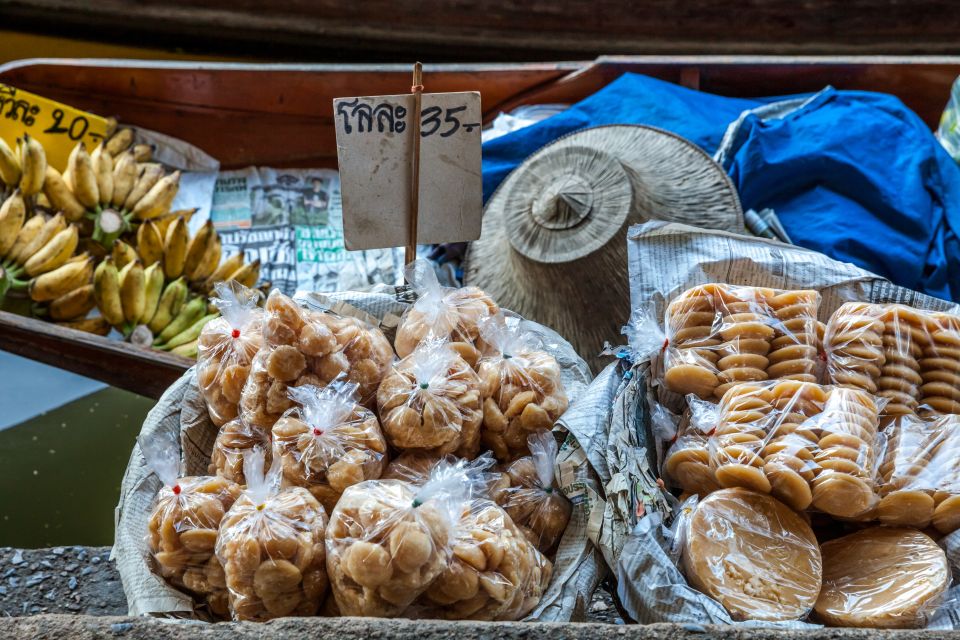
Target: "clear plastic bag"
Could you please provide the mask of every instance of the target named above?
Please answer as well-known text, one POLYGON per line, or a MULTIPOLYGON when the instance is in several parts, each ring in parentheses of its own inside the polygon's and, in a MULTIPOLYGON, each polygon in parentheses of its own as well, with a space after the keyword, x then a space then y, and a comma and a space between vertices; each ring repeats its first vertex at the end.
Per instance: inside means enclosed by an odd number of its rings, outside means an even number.
POLYGON ((444 466, 436 468, 426 483, 419 487, 400 480, 373 480, 354 485, 346 489, 332 514, 326 537, 329 574, 337 605, 343 615, 385 617, 400 616, 450 566, 452 541, 458 519, 473 492, 467 471, 444 466))
POLYGON ((816 537, 806 521, 786 505, 770 496, 741 488, 718 490, 700 501, 681 525, 682 567, 689 583, 696 589, 718 601, 734 620, 786 621, 803 619, 813 607, 820 590, 823 564, 816 537))
POLYGON ((263 331, 264 345, 254 360, 250 376, 241 396, 241 414, 247 423, 270 429, 284 412, 293 407, 293 402, 289 397, 288 388, 305 385, 325 386, 343 374, 351 382, 358 383, 361 404, 371 407, 378 387, 389 369, 394 356, 392 348, 380 330, 354 318, 305 309, 275 289, 266 300, 263 331))
POLYGON ((720 398, 732 386, 741 382, 753 382, 771 379, 790 379, 816 383, 821 368, 819 356, 824 327, 817 319, 821 297, 817 291, 807 290, 789 291, 721 284, 707 284, 688 289, 668 305, 665 318, 666 338, 664 366, 664 382, 668 389, 681 394, 694 394, 701 398, 720 398))
POLYGON ((381 477, 385 479, 400 480, 416 485, 421 485, 426 482, 433 468, 447 456, 439 456, 414 450, 402 452, 390 461, 381 477))
POLYGON ((224 515, 240 494, 240 486, 220 477, 198 476, 179 477, 179 450, 175 442, 158 439, 150 440, 140 439, 140 447, 147 463, 163 483, 147 525, 147 544, 152 560, 151 568, 171 584, 194 595, 207 603, 212 613, 218 616, 227 616, 227 596, 224 572, 214 552, 219 526, 224 515))
POLYGON ((265 468, 269 468, 272 460, 271 451, 271 438, 268 430, 252 425, 248 425, 238 418, 223 425, 218 432, 211 455, 211 461, 208 469, 208 473, 215 474, 241 485, 247 485, 244 473, 244 455, 255 448, 261 448, 265 453, 265 468))
POLYGON ((430 341, 420 345, 417 349, 394 365, 383 381, 377 393, 377 402, 382 428, 390 444, 401 451, 415 450, 434 455, 438 457, 450 453, 466 458, 476 457, 480 447, 480 427, 483 415, 481 409, 480 380, 473 368, 446 343, 430 341))
POLYGON ((447 288, 441 286, 430 262, 421 259, 407 265, 404 272, 407 281, 418 295, 418 299, 403 315, 397 328, 395 347, 398 355, 402 358, 413 352, 420 343, 427 339, 441 339, 451 342, 458 353, 474 367, 480 354, 476 344, 479 337, 479 323, 485 318, 499 312, 499 307, 490 297, 477 287, 447 288))
POLYGON ((551 431, 543 431, 529 436, 528 444, 531 455, 515 460, 504 469, 510 483, 508 487, 494 489, 494 500, 509 514, 513 521, 540 552, 550 555, 554 552, 568 524, 572 511, 570 500, 556 487, 554 470, 558 449, 556 441, 551 431))
POLYGON ((327 525, 327 516, 323 508, 307 490, 299 487, 280 489, 280 465, 276 456, 270 469, 264 475, 264 451, 255 449, 245 455, 245 475, 248 482, 246 489, 223 518, 215 552, 223 567, 229 594, 230 611, 234 620, 262 621, 290 615, 303 616, 316 615, 328 589, 324 536, 327 525))
POLYGON ((945 553, 931 538, 916 530, 890 527, 872 527, 826 543, 821 547, 823 563, 823 585, 815 606, 816 617, 830 626, 877 628, 922 628, 941 600, 950 582, 950 569, 945 553))
POLYGON ((221 316, 212 320, 205 325, 198 339, 198 358, 197 379, 212 421, 218 427, 237 417, 241 393, 249 375, 251 363, 262 345, 262 331, 263 311, 257 306, 260 299, 260 292, 231 281, 218 283, 215 287, 216 296, 210 300, 220 311, 221 316))
POLYGON ((536 431, 551 430, 555 422, 568 409, 568 398, 560 377, 560 368, 555 358, 546 352, 534 334, 523 331, 520 318, 499 315, 490 318, 481 325, 481 333, 486 346, 478 366, 483 402, 483 424, 481 441, 502 462, 508 462, 528 454, 527 437, 536 431))
POLYGON ((272 428, 274 455, 279 457, 283 472, 283 486, 299 486, 307 489, 331 513, 343 491, 351 485, 380 477, 387 463, 387 446, 375 414, 357 403, 357 385, 339 378, 323 389, 310 385, 289 388, 289 395, 297 405, 285 413, 272 428))
MULTIPOLYGON (((708 417, 699 417, 688 420, 681 428, 676 437, 669 446, 664 457, 662 476, 665 480, 683 490, 683 496, 697 495, 702 497, 721 488, 717 481, 710 463, 709 436, 713 434, 717 423, 717 416, 715 411, 708 417), (699 429, 701 424, 709 428, 709 432, 705 433, 699 429)), ((690 401, 691 410, 699 403, 708 404, 702 400, 690 401)))
POLYGON ((878 479, 880 499, 876 512, 877 518, 882 524, 913 527, 924 529, 931 525, 940 533, 946 535, 960 528, 960 468, 957 463, 960 453, 960 416, 948 415, 921 419, 914 416, 902 416, 886 428, 886 452, 879 469, 878 479))
POLYGON ((888 400, 884 412, 886 416, 945 414, 960 413, 960 316, 922 311, 898 304, 885 305, 861 303, 846 303, 835 312, 829 321, 825 338, 828 378, 833 384, 866 390, 888 400))
POLYGON ((834 516, 849 518, 864 517, 876 506, 878 500, 874 481, 877 464, 876 443, 880 408, 871 395, 859 390, 827 386, 796 380, 781 380, 737 384, 727 389, 715 411, 695 411, 696 403, 691 405, 694 427, 668 451, 664 470, 689 493, 708 494, 713 482, 722 487, 743 487, 762 493, 770 493, 796 510, 812 507, 834 516), (711 474, 704 469, 703 437, 711 474))

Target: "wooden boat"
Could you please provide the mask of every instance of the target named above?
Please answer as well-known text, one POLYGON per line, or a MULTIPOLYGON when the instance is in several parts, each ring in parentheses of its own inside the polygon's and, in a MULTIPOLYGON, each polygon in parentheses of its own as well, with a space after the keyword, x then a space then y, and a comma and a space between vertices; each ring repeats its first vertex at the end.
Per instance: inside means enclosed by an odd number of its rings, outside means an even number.
MULTIPOLYGON (((140 125, 187 140, 220 159, 225 169, 252 165, 282 167, 336 167, 336 153, 332 101, 334 97, 403 93, 410 90, 410 68, 405 65, 286 65, 147 62, 120 60, 56 60, 34 59, 0 65, 0 81, 101 114, 117 116, 122 122, 140 125)), ((782 95, 819 90, 825 86, 886 92, 897 95, 934 128, 946 103, 952 82, 960 73, 960 57, 664 57, 605 57, 589 62, 511 64, 425 65, 425 86, 429 92, 480 90, 485 122, 521 104, 573 103, 592 93, 626 71, 642 73, 704 91, 731 96, 782 95)), ((0 348, 155 398, 191 364, 186 359, 0 312, 0 348)))

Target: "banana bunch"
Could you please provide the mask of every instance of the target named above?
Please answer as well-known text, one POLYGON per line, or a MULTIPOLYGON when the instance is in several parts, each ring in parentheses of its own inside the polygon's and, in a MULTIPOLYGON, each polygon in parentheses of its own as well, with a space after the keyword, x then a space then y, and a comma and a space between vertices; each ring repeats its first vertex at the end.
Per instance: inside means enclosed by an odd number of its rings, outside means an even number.
POLYGON ((170 213, 170 208, 179 188, 180 171, 168 174, 161 164, 151 162, 152 148, 147 145, 133 145, 133 130, 125 128, 119 130, 90 153, 82 141, 75 146, 69 157, 66 169, 62 175, 53 167, 45 167, 44 193, 54 209, 64 212, 68 220, 75 221, 85 218, 93 221, 92 240, 107 248, 124 233, 131 230, 133 221, 155 219, 170 213))
POLYGON ((40 193, 43 187, 47 166, 46 154, 41 144, 27 134, 18 139, 16 152, 0 137, 0 180, 5 186, 4 192, 18 188, 24 198, 32 199, 40 193))
POLYGON ((19 187, 0 207, 0 299, 8 290, 25 291, 35 303, 52 303, 89 283, 93 272, 93 258, 87 254, 73 256, 79 242, 79 232, 76 225, 68 224, 64 216, 59 214, 48 219, 42 214, 35 214, 26 220, 26 203, 19 187))

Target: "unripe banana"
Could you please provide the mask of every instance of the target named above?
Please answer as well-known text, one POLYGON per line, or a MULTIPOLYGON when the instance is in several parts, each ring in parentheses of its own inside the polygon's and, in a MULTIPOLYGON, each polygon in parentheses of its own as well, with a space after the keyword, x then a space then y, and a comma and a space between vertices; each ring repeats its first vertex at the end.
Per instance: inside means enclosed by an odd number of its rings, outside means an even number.
POLYGON ((16 262, 22 264, 41 249, 55 236, 67 227, 67 223, 63 214, 59 213, 44 223, 38 234, 25 246, 16 262))
POLYGON ((163 345, 165 349, 171 349, 188 343, 197 340, 204 326, 210 321, 219 316, 219 313, 208 314, 203 316, 184 330, 172 337, 168 342, 163 345))
POLYGON ((208 244, 215 235, 215 233, 212 221, 208 220, 189 241, 184 264, 184 272, 188 280, 192 281, 196 279, 194 273, 199 265, 207 250, 208 244))
POLYGON ((99 203, 99 192, 96 173, 94 169, 92 160, 86 149, 85 143, 81 141, 77 146, 77 151, 72 157, 73 163, 69 165, 69 170, 72 177, 74 194, 79 202, 89 209, 94 209, 99 203))
POLYGON ((145 284, 143 267, 138 258, 123 267, 119 273, 121 300, 125 321, 130 324, 136 324, 144 313, 145 303, 145 284))
POLYGON ((152 155, 155 148, 151 145, 141 143, 133 146, 132 149, 137 162, 148 162, 152 160, 152 155))
POLYGON ((219 264, 222 253, 222 248, 220 239, 218 235, 214 233, 205 253, 193 275, 192 282, 202 284, 214 271, 219 264))
POLYGON ((198 354, 198 340, 192 340, 194 341, 169 349, 171 353, 187 358, 196 359, 198 354))
POLYGON ((0 181, 9 186, 14 187, 19 185, 21 173, 19 160, 16 153, 9 146, 2 137, 0 139, 0 181))
POLYGON ((243 251, 235 254, 219 264, 219 265, 210 277, 206 280, 205 287, 210 288, 217 282, 224 281, 228 279, 231 275, 239 270, 244 265, 244 256, 243 251))
POLYGON ((136 160, 132 151, 127 151, 116 157, 114 164, 113 177, 113 182, 114 188, 111 200, 112 204, 115 208, 122 208, 126 199, 136 184, 139 170, 136 160))
POLYGON ((179 277, 183 272, 188 240, 188 234, 186 222, 182 218, 178 218, 169 228, 165 239, 163 260, 164 272, 167 278, 171 279, 179 277))
POLYGON ((111 258, 107 257, 96 269, 94 273, 94 289, 97 306, 101 314, 111 326, 122 326, 124 322, 124 314, 120 294, 119 273, 111 258))
POLYGON ((0 257, 6 256, 14 244, 26 217, 26 205, 21 192, 18 187, 12 195, 8 197, 0 207, 0 257))
POLYGON ((108 321, 104 317, 99 316, 91 318, 69 322, 58 322, 57 324, 64 327, 91 333, 96 335, 105 336, 110 333, 111 327, 108 321))
POLYGON ((181 175, 180 171, 175 171, 173 174, 163 177, 140 200, 133 209, 134 216, 142 220, 154 218, 169 213, 173 201, 177 194, 181 175))
POLYGON ((71 225, 58 233, 25 262, 24 270, 31 278, 52 270, 64 264, 73 254, 79 242, 78 230, 76 226, 71 225))
POLYGON ((198 297, 191 300, 183 306, 172 322, 163 330, 154 342, 154 346, 164 344, 177 335, 188 328, 205 314, 206 308, 206 301, 202 298, 198 297))
POLYGON ((86 209, 77 199, 61 175, 54 167, 48 166, 44 183, 44 192, 55 209, 63 212, 67 219, 72 222, 76 221, 83 217, 86 209))
POLYGON ((138 165, 138 177, 134 185, 123 204, 123 210, 128 211, 132 211, 143 197, 151 190, 164 175, 164 168, 160 165, 152 164, 142 165, 142 169, 139 169, 140 165, 138 165))
POLYGON ((113 180, 113 158, 104 148, 101 143, 94 151, 91 158, 97 182, 99 198, 99 205, 106 206, 111 203, 114 189, 113 180))
POLYGON ((7 258, 14 264, 22 264, 24 251, 39 234, 46 222, 46 218, 41 214, 36 214, 28 219, 23 225, 16 237, 14 244, 8 252, 7 258))
POLYGON ((246 287, 251 288, 255 286, 259 278, 260 266, 261 264, 259 258, 252 263, 246 264, 229 277, 228 280, 233 280, 246 287))
POLYGON ((53 300, 89 283, 93 272, 93 259, 89 256, 81 261, 69 262, 57 268, 42 274, 31 280, 29 286, 29 297, 36 302, 45 302, 53 300))
POLYGON ((119 239, 113 242, 112 251, 112 255, 114 262, 118 269, 122 269, 130 263, 138 259, 138 253, 127 243, 119 239))
POLYGON ((186 299, 188 293, 186 284, 182 278, 169 283, 164 290, 159 302, 154 316, 148 324, 149 329, 155 335, 164 330, 179 313, 186 299))
POLYGON ((116 156, 125 151, 130 147, 134 139, 134 133, 132 129, 128 128, 118 129, 114 135, 109 138, 105 145, 106 150, 112 155, 116 156))
POLYGON ((50 303, 48 312, 51 319, 57 321, 67 321, 85 317, 96 305, 93 284, 88 284, 77 288, 55 299, 50 303))
POLYGON ((47 161, 45 152, 41 144, 25 133, 20 146, 20 165, 21 169, 20 186, 21 191, 25 197, 32 196, 41 191, 46 173, 47 161))
POLYGON ((137 252, 145 266, 149 266, 160 261, 163 256, 164 246, 164 241, 156 225, 153 221, 146 221, 140 225, 137 234, 137 252))
POLYGON ((145 283, 144 290, 144 311, 139 320, 139 324, 149 324, 157 311, 160 298, 163 292, 164 276, 161 264, 155 263, 144 269, 144 279, 145 283))

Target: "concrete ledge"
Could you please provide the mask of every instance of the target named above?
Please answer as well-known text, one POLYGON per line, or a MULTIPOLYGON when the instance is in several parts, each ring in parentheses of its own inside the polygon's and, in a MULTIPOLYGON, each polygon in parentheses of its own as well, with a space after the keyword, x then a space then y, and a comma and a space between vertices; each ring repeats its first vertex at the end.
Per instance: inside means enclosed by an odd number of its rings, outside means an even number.
POLYGON ((361 618, 287 618, 264 623, 219 623, 214 625, 199 623, 178 623, 150 618, 101 617, 74 615, 43 614, 34 616, 0 619, 0 637, 29 640, 83 640, 127 638, 133 640, 183 640, 189 638, 201 638, 205 640, 247 640, 308 638, 327 640, 493 640, 516 638, 526 640, 571 640, 585 638, 592 640, 619 640, 642 639, 660 640, 711 639, 776 640, 903 640, 909 638, 940 638, 949 635, 942 632, 884 631, 844 629, 821 629, 810 631, 792 631, 662 624, 645 626, 628 626, 588 623, 578 624, 486 623, 392 620, 361 618))

